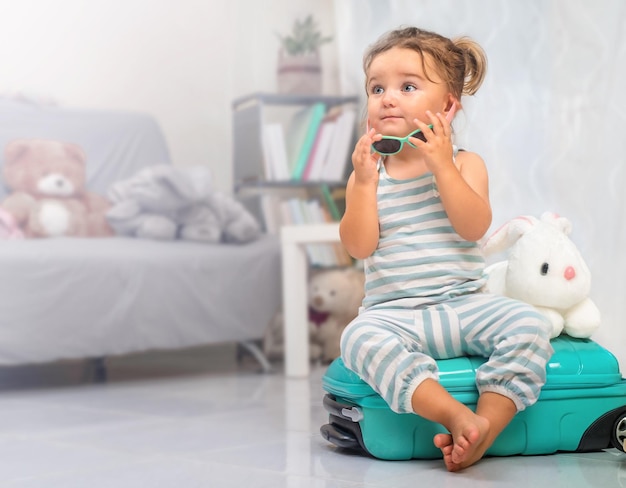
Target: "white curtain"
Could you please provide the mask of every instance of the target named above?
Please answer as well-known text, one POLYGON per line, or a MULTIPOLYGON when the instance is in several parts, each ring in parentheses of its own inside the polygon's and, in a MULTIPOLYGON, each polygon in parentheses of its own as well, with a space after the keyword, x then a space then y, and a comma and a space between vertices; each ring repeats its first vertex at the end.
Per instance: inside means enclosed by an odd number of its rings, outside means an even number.
POLYGON ((626 177, 626 3, 621 0, 508 0, 335 0, 336 35, 340 52, 340 85, 343 93, 363 93, 362 55, 365 49, 382 33, 402 25, 413 25, 449 36, 469 35, 486 49, 489 61, 487 78, 477 95, 464 101, 465 110, 454 123, 459 146, 477 152, 485 159, 490 173, 491 200, 494 212, 492 231, 508 220, 519 215, 535 215, 550 210, 570 219, 573 225, 571 238, 578 246, 592 272, 591 297, 603 313, 603 324, 593 338, 611 350, 619 359, 622 371, 626 370, 626 177))

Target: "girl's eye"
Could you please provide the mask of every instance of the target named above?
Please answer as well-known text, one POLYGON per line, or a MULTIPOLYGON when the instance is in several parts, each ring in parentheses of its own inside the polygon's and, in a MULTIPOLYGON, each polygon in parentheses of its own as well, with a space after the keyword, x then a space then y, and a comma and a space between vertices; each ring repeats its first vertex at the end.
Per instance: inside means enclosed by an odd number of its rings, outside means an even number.
POLYGON ((414 91, 417 89, 415 85, 409 84, 408 84, 403 87, 403 91, 409 92, 414 91))
POLYGON ((382 87, 378 86, 374 86, 371 90, 371 93, 374 94, 379 94, 383 93, 383 91, 382 87))

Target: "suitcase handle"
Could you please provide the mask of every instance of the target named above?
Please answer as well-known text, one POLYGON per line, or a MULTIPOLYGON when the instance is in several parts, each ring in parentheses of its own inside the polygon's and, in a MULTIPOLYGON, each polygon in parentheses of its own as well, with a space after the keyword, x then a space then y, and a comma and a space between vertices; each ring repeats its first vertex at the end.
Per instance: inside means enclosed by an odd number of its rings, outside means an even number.
POLYGON ((358 407, 340 403, 334 399, 328 394, 326 394, 323 399, 324 408, 331 414, 344 419, 357 423, 363 419, 363 413, 358 407))

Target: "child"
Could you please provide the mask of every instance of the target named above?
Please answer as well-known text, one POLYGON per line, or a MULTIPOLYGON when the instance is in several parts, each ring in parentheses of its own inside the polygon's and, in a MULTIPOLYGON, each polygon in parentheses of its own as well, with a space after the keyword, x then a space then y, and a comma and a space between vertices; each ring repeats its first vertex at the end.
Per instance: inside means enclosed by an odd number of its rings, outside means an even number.
POLYGON ((387 401, 393 411, 404 413, 412 412, 442 425, 451 433, 435 435, 434 444, 441 449, 447 470, 457 471, 478 461, 517 412, 535 403, 546 378, 545 366, 552 353, 549 323, 529 305, 504 297, 482 294, 484 262, 477 243, 490 226, 492 217, 488 194, 488 178, 485 164, 477 154, 456 150, 452 143, 451 121, 463 95, 474 95, 484 79, 487 58, 478 44, 467 38, 451 40, 434 33, 410 27, 392 31, 375 43, 363 57, 366 78, 368 130, 358 141, 352 156, 354 170, 347 183, 346 210, 340 225, 341 241, 353 257, 365 260, 366 294, 359 316, 344 330, 341 342, 343 360, 387 401), (480 396, 475 412, 453 398, 439 383, 435 360, 464 355, 479 355, 490 359, 477 370, 476 381, 480 396))

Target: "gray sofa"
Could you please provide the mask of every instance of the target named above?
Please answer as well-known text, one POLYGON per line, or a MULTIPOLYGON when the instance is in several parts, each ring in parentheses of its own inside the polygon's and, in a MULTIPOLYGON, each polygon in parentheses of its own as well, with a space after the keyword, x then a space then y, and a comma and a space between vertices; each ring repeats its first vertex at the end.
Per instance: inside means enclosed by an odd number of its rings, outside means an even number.
MULTIPOLYGON (((162 241, 119 236, 108 238, 55 238, 0 241, 0 366, 39 363, 71 358, 100 358, 140 351, 181 348, 214 343, 237 342, 249 345, 262 338, 267 325, 280 304, 280 248, 276 236, 264 235, 248 244, 208 244, 180 240, 162 241)), ((130 177, 143 168, 158 164, 171 164, 166 144, 159 127, 151 117, 144 114, 82 110, 43 106, 9 99, 0 99, 0 149, 15 138, 48 138, 80 144, 87 153, 87 189, 105 195, 112 184, 130 177)), ((0 199, 6 195, 6 188, 0 188, 0 199)))

